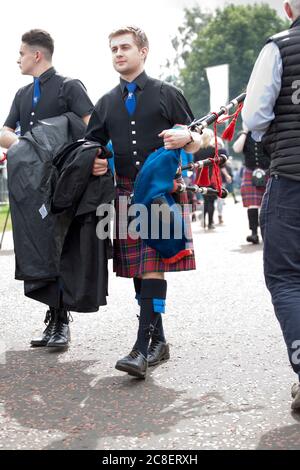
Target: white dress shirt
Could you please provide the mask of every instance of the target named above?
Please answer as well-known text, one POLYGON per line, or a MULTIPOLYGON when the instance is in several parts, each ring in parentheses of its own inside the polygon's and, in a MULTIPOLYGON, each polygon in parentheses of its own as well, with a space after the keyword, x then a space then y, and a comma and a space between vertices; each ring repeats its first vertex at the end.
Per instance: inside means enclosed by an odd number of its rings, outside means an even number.
POLYGON ((247 88, 247 94, 242 112, 243 123, 248 130, 252 132, 252 138, 256 141, 260 142, 263 136, 266 132, 271 122, 275 118, 274 111, 274 106, 281 90, 282 68, 282 60, 278 46, 273 41, 264 46, 259 55, 254 66, 247 88))

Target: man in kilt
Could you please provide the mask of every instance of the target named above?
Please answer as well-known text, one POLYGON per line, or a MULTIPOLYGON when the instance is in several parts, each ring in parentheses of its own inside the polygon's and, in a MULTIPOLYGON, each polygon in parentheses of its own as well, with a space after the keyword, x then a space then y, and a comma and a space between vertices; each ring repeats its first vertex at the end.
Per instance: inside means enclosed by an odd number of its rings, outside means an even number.
MULTIPOLYGON (((153 366, 169 359, 169 347, 165 338, 161 315, 164 311, 167 288, 164 272, 188 270, 195 269, 195 259, 193 253, 171 264, 165 264, 157 251, 144 243, 140 238, 130 237, 126 230, 126 237, 120 237, 120 222, 129 206, 120 203, 125 197, 129 198, 133 192, 135 179, 149 154, 163 146, 168 150, 182 148, 189 152, 194 152, 198 150, 201 138, 198 133, 190 132, 185 125, 189 124, 193 119, 193 115, 187 102, 179 90, 169 84, 149 77, 143 70, 149 49, 148 39, 141 29, 131 26, 127 26, 111 33, 109 37, 109 43, 112 54, 113 66, 120 75, 120 84, 101 98, 96 105, 87 130, 86 138, 105 145, 111 140, 114 151, 115 174, 117 187, 116 210, 116 239, 114 243, 114 270, 117 276, 133 278, 136 298, 140 306, 139 326, 136 343, 129 354, 117 362, 116 368, 139 378, 145 378, 148 365, 153 366), (171 129, 177 124, 184 125, 176 129, 171 129)), ((179 203, 188 205, 187 193, 181 193, 179 203)), ((101 168, 96 157, 94 165, 94 176, 101 168)))
POLYGON ((257 168, 267 171, 270 165, 270 157, 264 152, 262 142, 257 142, 252 138, 251 133, 244 129, 240 134, 233 146, 233 150, 237 153, 243 152, 244 156, 244 165, 241 186, 241 194, 244 208, 246 207, 251 234, 246 239, 248 243, 259 244, 258 230, 259 222, 259 210, 261 206, 263 196, 266 188, 267 178, 265 180, 264 184, 258 186, 254 184, 253 173, 257 168))

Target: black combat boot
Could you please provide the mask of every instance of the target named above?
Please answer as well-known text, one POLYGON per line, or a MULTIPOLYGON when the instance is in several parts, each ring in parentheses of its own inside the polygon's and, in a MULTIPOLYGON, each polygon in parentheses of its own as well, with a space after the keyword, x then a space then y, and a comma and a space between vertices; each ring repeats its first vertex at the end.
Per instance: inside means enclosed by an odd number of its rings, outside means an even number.
POLYGON ((71 340, 69 324, 69 316, 68 311, 64 308, 56 309, 56 313, 57 319, 55 323, 55 327, 52 335, 47 344, 47 347, 60 348, 66 348, 69 344, 71 340))
POLYGON ((258 221, 258 208, 249 208, 247 212, 248 212, 249 227, 252 233, 246 238, 247 242, 255 244, 259 244, 259 238, 257 233, 258 229, 259 222, 258 221))
POLYGON ((53 334, 55 329, 57 319, 55 309, 51 307, 48 308, 50 309, 46 312, 46 316, 44 322, 47 326, 45 330, 43 332, 41 337, 31 340, 31 347, 45 347, 53 334))

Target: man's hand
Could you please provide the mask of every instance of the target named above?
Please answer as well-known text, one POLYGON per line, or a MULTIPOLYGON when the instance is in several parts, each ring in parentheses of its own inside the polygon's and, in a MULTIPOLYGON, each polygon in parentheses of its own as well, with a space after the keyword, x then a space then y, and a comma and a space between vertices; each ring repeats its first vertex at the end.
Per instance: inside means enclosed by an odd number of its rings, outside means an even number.
POLYGON ((13 144, 17 143, 19 139, 18 138, 14 132, 14 130, 10 128, 6 127, 2 127, 4 128, 0 130, 0 146, 6 149, 9 149, 13 144))
POLYGON ((101 154, 101 149, 99 149, 96 155, 93 166, 92 174, 95 176, 101 176, 107 173, 108 167, 108 163, 107 159, 100 159, 99 157, 101 154))
POLYGON ((191 140, 191 135, 187 127, 183 126, 184 127, 174 129, 170 129, 162 131, 158 136, 164 139, 164 145, 165 149, 169 150, 174 149, 178 149, 183 147, 188 144, 191 140))

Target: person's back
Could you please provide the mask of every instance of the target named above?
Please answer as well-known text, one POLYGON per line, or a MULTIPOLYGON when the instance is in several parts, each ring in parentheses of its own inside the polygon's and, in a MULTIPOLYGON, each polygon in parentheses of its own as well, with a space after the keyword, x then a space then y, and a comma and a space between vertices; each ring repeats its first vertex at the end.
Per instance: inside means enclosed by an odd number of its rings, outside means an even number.
POLYGON ((267 287, 271 294, 276 316, 279 321, 287 347, 290 363, 294 371, 298 376, 298 382, 292 388, 292 409, 300 409, 300 367, 299 354, 300 320, 299 312, 300 304, 300 273, 299 242, 300 220, 299 216, 300 198, 300 103, 298 97, 298 91, 300 68, 300 0, 285 0, 284 5, 285 11, 292 23, 290 29, 270 38, 258 57, 249 81, 246 98, 242 114, 245 125, 256 142, 262 142, 271 160, 270 172, 271 176, 267 184, 261 207, 260 222, 264 245, 264 272, 267 287))

